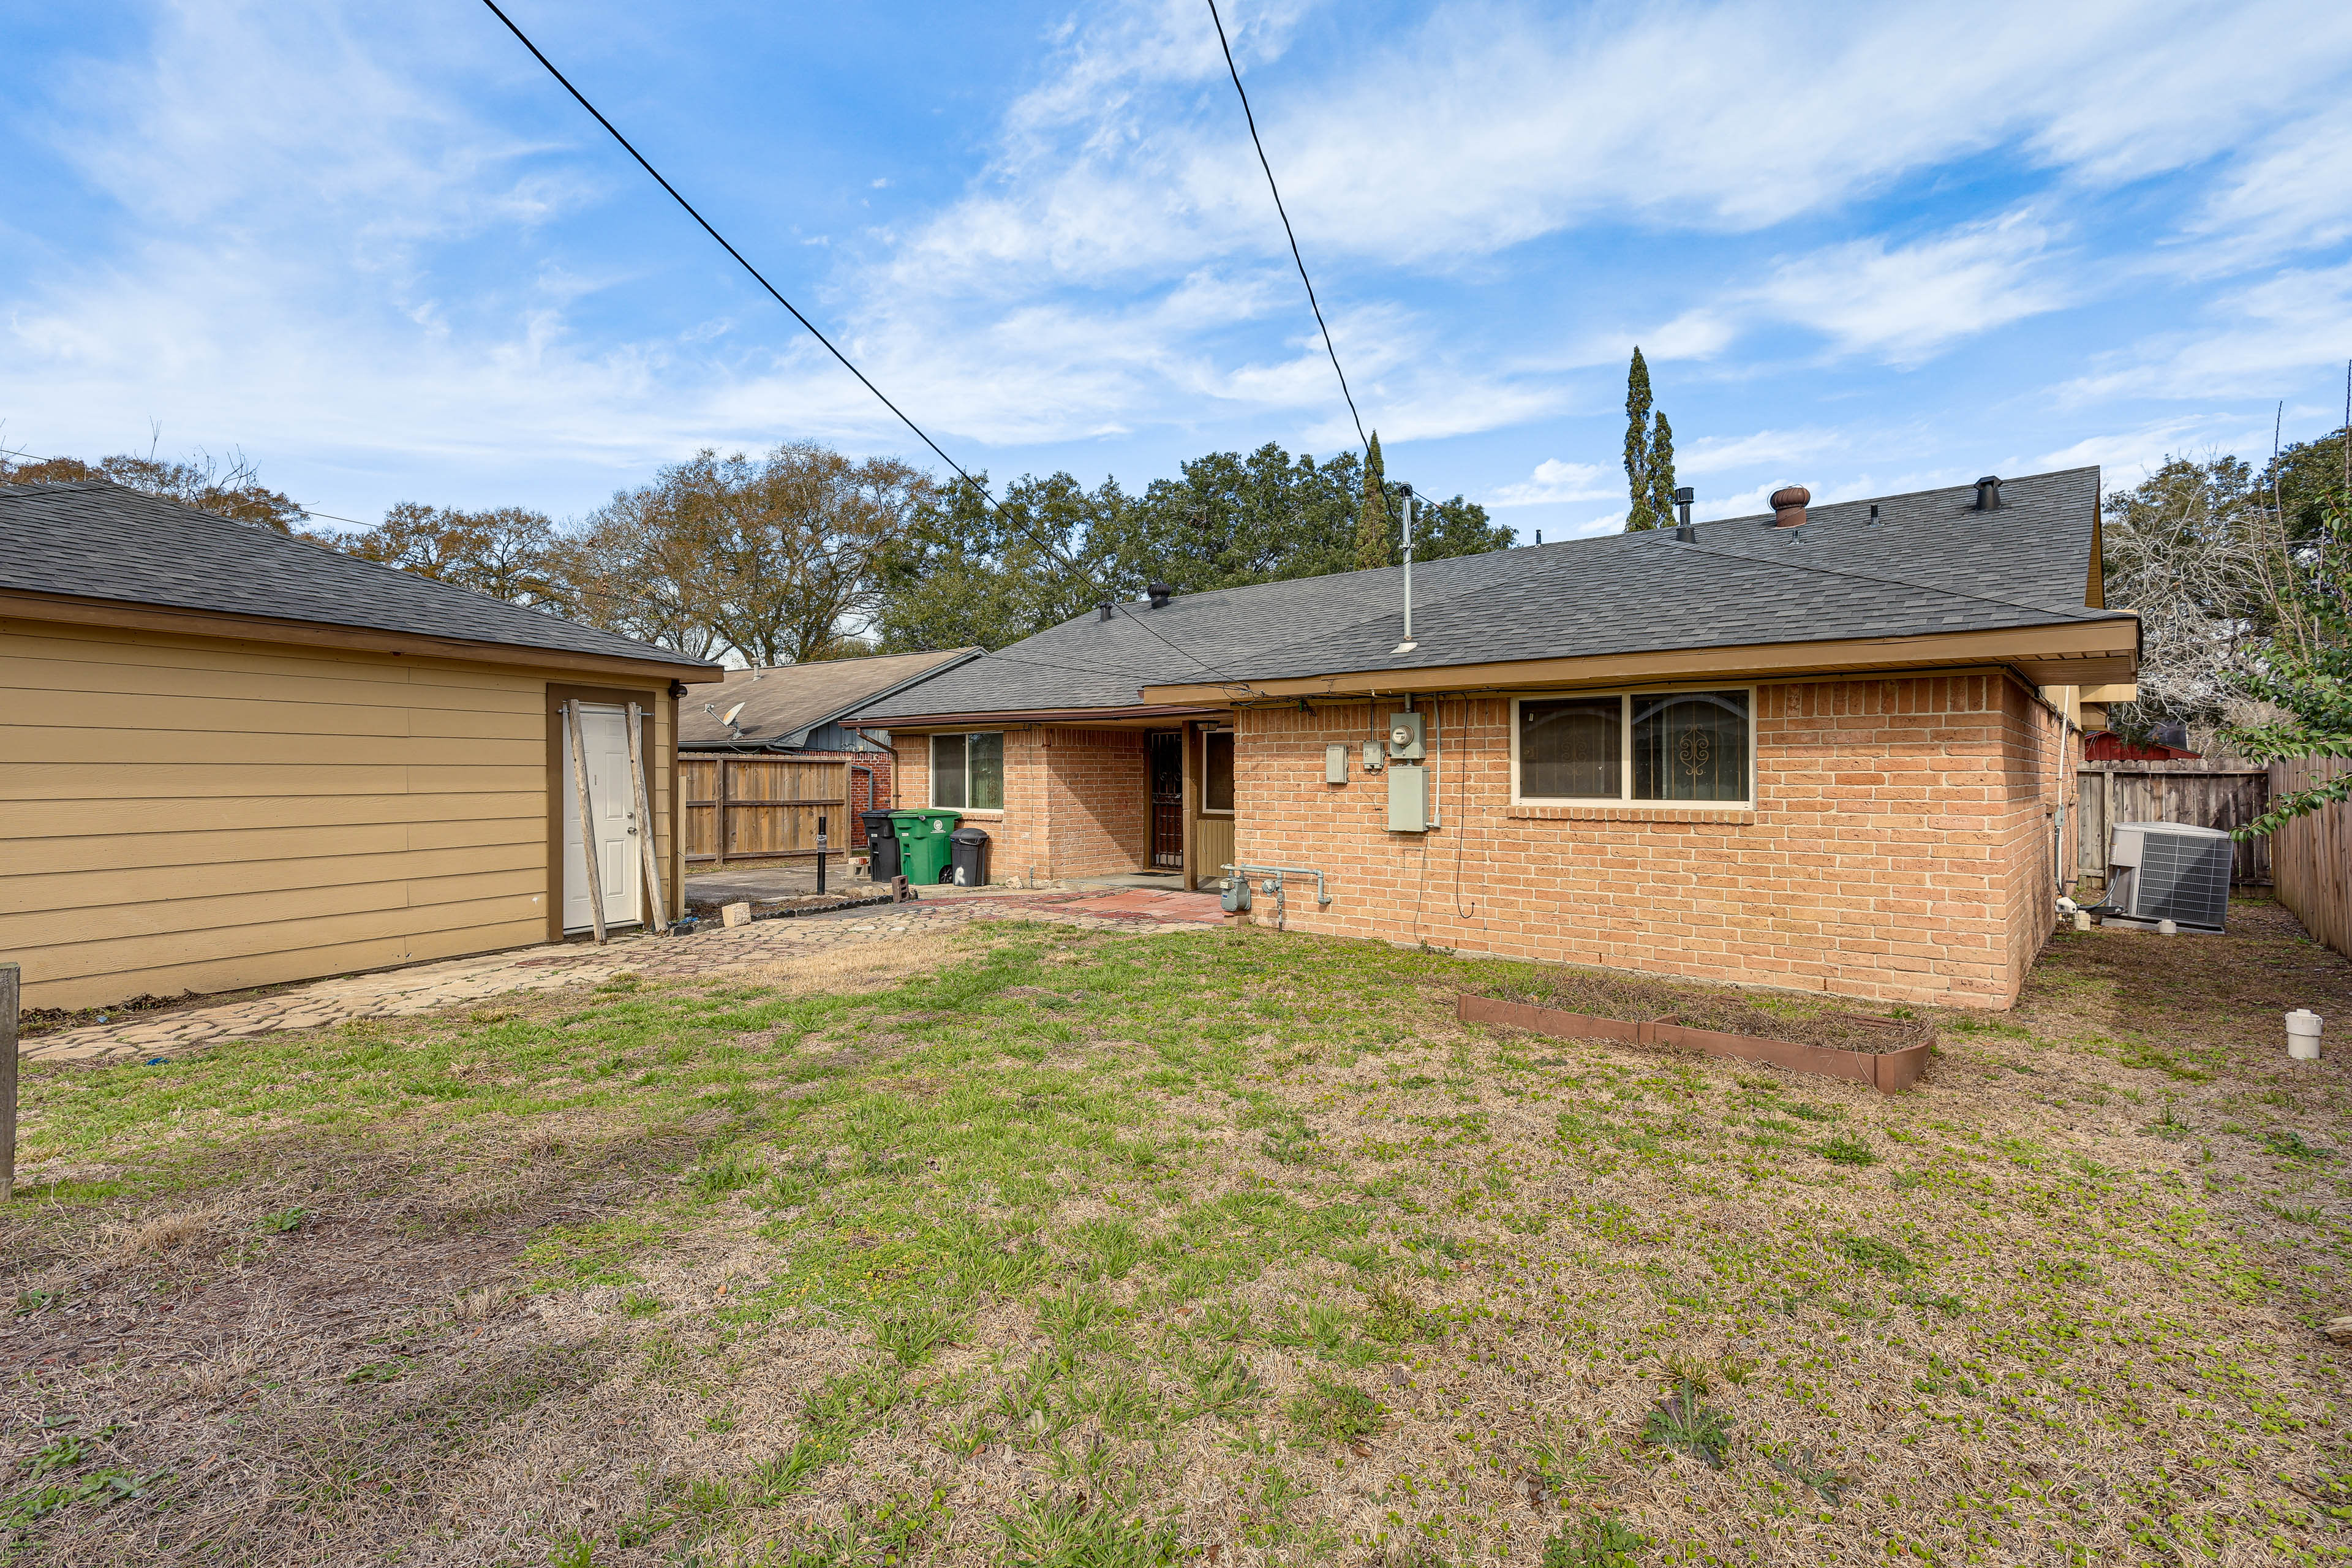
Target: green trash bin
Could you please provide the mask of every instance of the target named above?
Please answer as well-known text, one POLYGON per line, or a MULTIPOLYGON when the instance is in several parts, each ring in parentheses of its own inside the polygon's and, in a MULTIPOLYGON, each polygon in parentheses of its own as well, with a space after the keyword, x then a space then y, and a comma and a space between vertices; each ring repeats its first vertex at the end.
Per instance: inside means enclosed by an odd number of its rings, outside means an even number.
POLYGON ((950 865, 951 836, 961 819, 961 812, 945 808, 898 809, 890 813, 900 848, 901 872, 912 885, 933 885, 947 881, 950 865))

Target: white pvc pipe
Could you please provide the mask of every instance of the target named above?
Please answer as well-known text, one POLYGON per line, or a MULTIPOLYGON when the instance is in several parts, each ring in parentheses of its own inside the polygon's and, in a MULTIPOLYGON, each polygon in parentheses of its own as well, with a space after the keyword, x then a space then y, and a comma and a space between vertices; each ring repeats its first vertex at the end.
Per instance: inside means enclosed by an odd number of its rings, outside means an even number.
POLYGON ((2315 1061, 2320 1058, 2320 1038, 2323 1023, 2321 1016, 2309 1009, 2297 1009, 2284 1015, 2288 1054, 2294 1060, 2315 1061))

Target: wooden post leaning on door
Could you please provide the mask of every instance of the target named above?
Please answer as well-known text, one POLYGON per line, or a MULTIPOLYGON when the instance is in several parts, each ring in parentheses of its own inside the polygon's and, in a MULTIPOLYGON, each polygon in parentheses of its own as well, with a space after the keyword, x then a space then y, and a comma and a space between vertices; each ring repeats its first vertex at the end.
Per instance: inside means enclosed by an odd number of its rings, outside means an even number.
POLYGON ((669 915, 655 839, 649 786, 640 740, 641 710, 635 702, 627 704, 627 731, 631 775, 635 795, 642 856, 654 914, 651 929, 659 935, 669 931, 669 915))
POLYGON ((18 1021, 21 979, 20 966, 14 963, 0 963, 0 1199, 12 1198, 16 1166, 18 1090, 18 1021))
POLYGON ((578 815, 595 944, 604 945, 607 941, 601 877, 588 773, 585 763, 583 732, 578 700, 565 702, 572 753, 575 803, 578 815))

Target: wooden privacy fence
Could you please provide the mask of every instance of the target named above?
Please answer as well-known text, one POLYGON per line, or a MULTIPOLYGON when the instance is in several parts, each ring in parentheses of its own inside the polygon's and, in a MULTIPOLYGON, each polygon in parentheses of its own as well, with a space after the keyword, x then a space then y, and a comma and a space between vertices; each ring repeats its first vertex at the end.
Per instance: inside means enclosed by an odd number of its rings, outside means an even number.
MULTIPOLYGON (((2164 762, 2121 762, 2086 766, 2078 773, 2078 871, 2084 875, 2105 876, 2111 827, 2115 823, 2162 821, 2229 830, 2259 817, 2267 807, 2272 778, 2268 769, 2200 760, 2164 762)), ((2268 838, 2240 840, 2234 847, 2232 884, 2264 884, 2273 880, 2273 849, 2268 838)))
POLYGON ((685 850, 688 862, 724 864, 730 859, 814 856, 819 816, 827 817, 829 852, 841 855, 866 843, 856 813, 875 801, 876 767, 887 768, 889 758, 878 755, 876 763, 765 756, 717 756, 686 753, 680 757, 680 788, 685 815, 685 850))
MULTIPOLYGON (((2338 803, 2283 825, 2270 837, 2277 897, 2317 940, 2339 952, 2352 954, 2352 803, 2338 803)), ((2316 785, 2352 769, 2352 760, 2305 759, 2273 763, 2269 771, 2272 790, 2282 795, 2316 785)))

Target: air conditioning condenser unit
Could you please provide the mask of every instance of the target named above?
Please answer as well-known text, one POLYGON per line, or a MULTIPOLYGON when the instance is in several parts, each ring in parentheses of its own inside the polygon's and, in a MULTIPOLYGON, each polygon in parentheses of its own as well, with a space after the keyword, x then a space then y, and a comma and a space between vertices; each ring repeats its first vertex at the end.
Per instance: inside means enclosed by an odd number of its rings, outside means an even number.
POLYGON ((2115 824, 2109 853, 2105 922, 2153 929, 2162 921, 2171 920, 2183 931, 2219 933, 2223 931, 2233 865, 2233 841, 2225 831, 2177 823, 2151 822, 2115 824))

